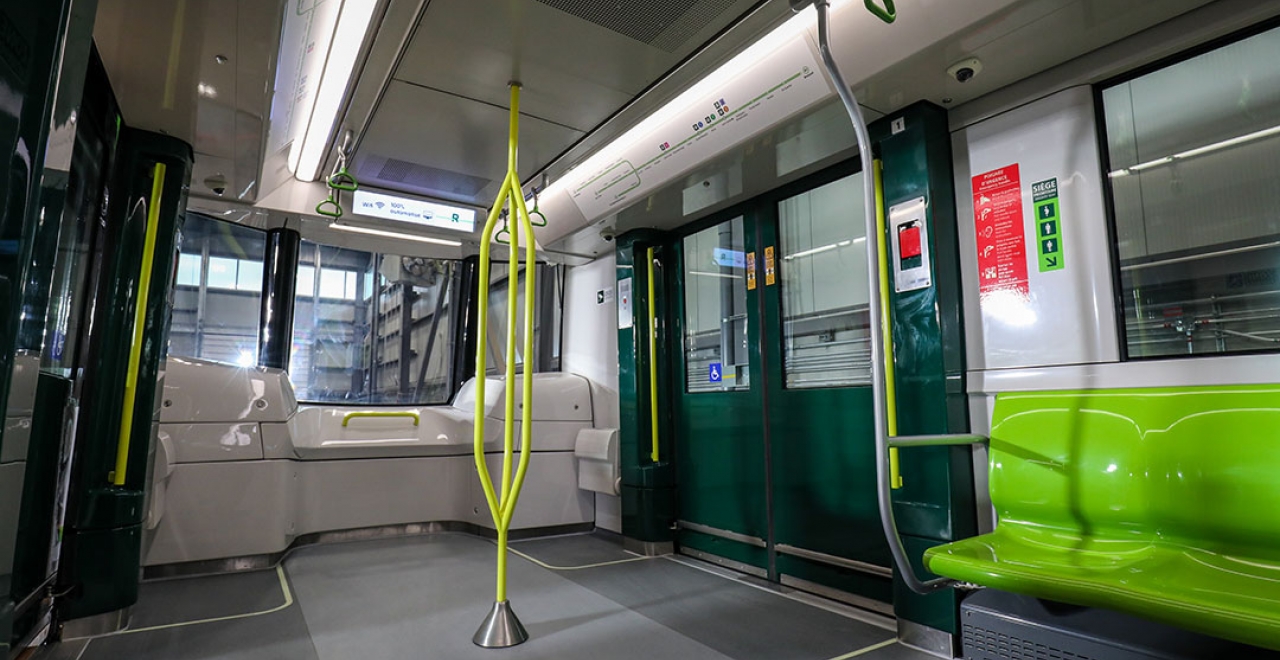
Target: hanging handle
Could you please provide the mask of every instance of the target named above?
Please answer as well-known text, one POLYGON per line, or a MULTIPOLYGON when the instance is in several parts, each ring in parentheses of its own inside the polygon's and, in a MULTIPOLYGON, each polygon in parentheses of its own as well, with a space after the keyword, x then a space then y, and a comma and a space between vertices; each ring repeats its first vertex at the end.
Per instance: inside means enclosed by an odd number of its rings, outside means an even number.
POLYGON ((354 192, 358 190, 358 183, 353 175, 349 172, 344 164, 330 176, 327 182, 328 187, 335 190, 350 192, 354 192))
POLYGON ((893 23, 896 19, 896 10, 894 0, 883 0, 885 6, 881 7, 876 0, 865 0, 865 7, 872 13, 886 23, 893 23))
POLYGON ((344 214, 344 210, 335 197, 330 197, 318 204, 315 209, 317 214, 334 219, 340 219, 344 214))

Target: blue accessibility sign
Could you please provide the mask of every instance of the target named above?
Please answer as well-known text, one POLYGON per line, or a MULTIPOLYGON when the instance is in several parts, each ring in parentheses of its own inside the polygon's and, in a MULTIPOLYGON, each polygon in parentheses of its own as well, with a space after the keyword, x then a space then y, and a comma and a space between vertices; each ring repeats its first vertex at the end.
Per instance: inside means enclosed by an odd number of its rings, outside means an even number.
POLYGON ((711 363, 709 371, 709 382, 714 383, 722 382, 722 367, 721 363, 711 363))

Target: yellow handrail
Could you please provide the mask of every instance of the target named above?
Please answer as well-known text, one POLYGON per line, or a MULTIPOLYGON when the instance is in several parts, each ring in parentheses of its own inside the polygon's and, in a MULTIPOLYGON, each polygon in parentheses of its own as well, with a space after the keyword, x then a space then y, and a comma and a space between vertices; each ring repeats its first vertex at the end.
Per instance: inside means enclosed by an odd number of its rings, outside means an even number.
POLYGON ((345 413, 342 422, 342 426, 347 427, 351 419, 356 418, 411 418, 415 427, 420 425, 420 417, 417 412, 409 411, 354 411, 345 413))
POLYGON ((651 420, 651 460, 655 463, 659 462, 659 442, 657 386, 657 343, 656 339, 657 329, 654 275, 654 248, 650 247, 647 249, 648 323, 648 331, 649 383, 650 395, 649 399, 651 420))
POLYGON ((533 331, 535 299, 536 251, 533 229, 516 169, 518 149, 519 83, 512 83, 509 127, 508 172, 481 234, 479 267, 477 337, 476 362, 476 390, 474 418, 474 458, 487 503, 496 527, 498 546, 496 600, 500 604, 507 600, 507 560, 508 530, 527 470, 530 456, 532 408, 533 331), (502 480, 500 495, 495 488, 485 459, 484 438, 487 336, 488 296, 491 268, 491 243, 496 224, 504 204, 508 205, 510 216, 519 220, 510 224, 509 282, 518 281, 520 236, 522 228, 526 235, 524 329, 521 429, 521 451, 518 465, 512 478, 514 442, 517 297, 513 286, 508 293, 505 409, 502 480))
POLYGON ((109 481, 116 486, 123 486, 126 480, 137 388, 150 287, 152 278, 164 181, 167 169, 165 164, 156 162, 153 172, 153 183, 149 203, 141 269, 139 277, 132 341, 127 369, 121 425, 118 442, 115 468, 109 476, 109 481))
MULTIPOLYGON (((874 160, 872 170, 874 175, 878 252, 882 339, 883 343, 887 433, 888 437, 896 437, 897 433, 896 389, 894 352, 891 325, 889 289, 889 264, 887 250, 886 223, 882 174, 882 161, 874 160)), ((890 474, 890 484, 893 489, 903 488, 903 480, 900 472, 899 453, 898 448, 892 446, 889 450, 890 474)))

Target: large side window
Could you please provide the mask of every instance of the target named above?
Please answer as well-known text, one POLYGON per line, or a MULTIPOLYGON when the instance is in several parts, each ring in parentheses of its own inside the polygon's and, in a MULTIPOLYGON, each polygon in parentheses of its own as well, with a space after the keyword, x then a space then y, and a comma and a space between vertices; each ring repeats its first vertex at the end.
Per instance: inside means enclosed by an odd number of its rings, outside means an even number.
POLYGON ((372 404, 445 404, 452 394, 449 368, 452 363, 451 318, 458 298, 452 288, 455 261, 372 253, 303 241, 300 252, 295 299, 294 331, 289 374, 300 401, 372 404))
POLYGON ((1130 358, 1203 354, 1276 349, 1280 341, 1280 141, 1280 29, 1273 29, 1102 89, 1109 176, 1112 195, 1127 353, 1130 358))
POLYGON ((265 246, 265 233, 259 230, 189 212, 185 220, 175 285, 169 355, 199 358, 248 366, 256 365, 265 246))

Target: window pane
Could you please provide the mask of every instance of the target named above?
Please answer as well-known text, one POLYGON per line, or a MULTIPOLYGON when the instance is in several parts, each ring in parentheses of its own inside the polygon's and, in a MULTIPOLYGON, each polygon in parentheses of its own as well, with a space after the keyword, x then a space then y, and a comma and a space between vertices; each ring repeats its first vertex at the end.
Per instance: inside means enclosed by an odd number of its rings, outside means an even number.
POLYGON ((783 310, 783 363, 787 388, 802 388, 859 385, 870 383, 870 344, 863 190, 861 174, 856 174, 780 202, 778 206, 780 245, 781 294, 783 310))
POLYGON ((178 283, 183 287, 175 289, 172 327, 170 335, 170 353, 177 356, 192 357, 248 366, 256 365, 261 296, 260 290, 265 250, 265 234, 260 230, 195 214, 188 214, 183 227, 178 270, 178 283), (199 290, 203 257, 209 255, 207 290, 202 298, 199 290), (250 280, 254 286, 244 287, 250 280))
POLYGON ((312 266, 299 266, 297 270, 296 279, 296 295, 301 296, 313 296, 315 292, 315 268, 312 266))
POLYGON ((238 261, 237 289, 241 291, 250 291, 261 292, 264 266, 262 262, 258 262, 245 260, 238 261))
POLYGON ((685 360, 688 392, 749 389, 749 353, 747 343, 748 316, 746 302, 745 255, 743 219, 738 217, 687 237, 683 241, 684 262, 683 275, 685 304, 684 317, 685 360))
POLYGON ((200 255, 196 254, 184 254, 179 255, 179 261, 176 282, 177 286, 199 286, 202 260, 200 255))
POLYGON ((236 290, 237 260, 233 258, 215 257, 210 257, 209 261, 208 282, 207 286, 212 289, 223 289, 236 290))
POLYGON ((320 268, 319 294, 321 298, 340 299, 345 298, 345 271, 331 269, 329 268, 320 268))
POLYGON ((298 280, 320 272, 320 288, 301 286, 295 300, 294 342, 289 373, 299 399, 305 401, 374 404, 446 404, 453 394, 449 370, 452 363, 451 319, 455 309, 451 284, 455 261, 384 255, 302 242, 298 280))
POLYGON ((1280 216, 1274 212, 1280 205, 1280 102, 1280 30, 1272 30, 1103 90, 1103 99, 1128 354, 1132 358, 1272 349, 1280 338, 1280 216))

